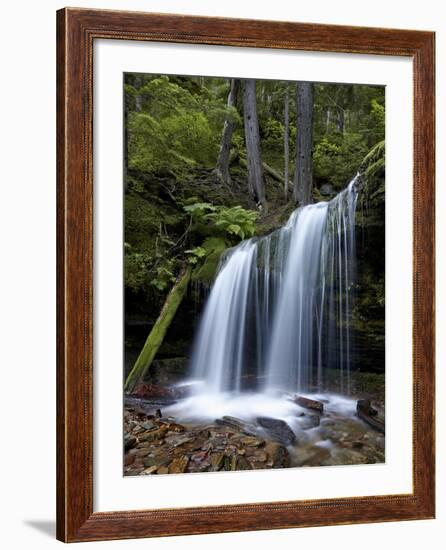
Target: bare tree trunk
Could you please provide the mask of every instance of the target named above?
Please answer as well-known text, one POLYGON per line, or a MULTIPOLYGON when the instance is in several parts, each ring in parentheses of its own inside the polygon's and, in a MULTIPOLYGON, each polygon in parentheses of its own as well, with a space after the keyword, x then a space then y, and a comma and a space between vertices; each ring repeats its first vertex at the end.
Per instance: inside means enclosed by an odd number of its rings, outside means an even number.
POLYGON ((296 163, 294 181, 294 201, 301 206, 312 203, 312 133, 313 111, 313 88, 311 83, 307 82, 299 82, 297 85, 297 92, 296 96, 297 104, 297 130, 296 163))
POLYGON ((345 119, 345 115, 344 110, 343 108, 339 106, 338 109, 337 128, 337 129, 340 133, 344 134, 345 119))
POLYGON ((284 109, 284 190, 285 200, 289 199, 288 198, 288 192, 289 170, 289 91, 288 84, 286 84, 285 98, 284 109))
MULTIPOLYGON (((231 148, 232 136, 234 128, 234 122, 229 115, 227 116, 224 124, 219 155, 217 162, 216 171, 217 174, 226 185, 231 185, 231 180, 229 170, 230 152, 231 148)), ((235 107, 240 83, 239 79, 230 79, 230 90, 228 95, 227 104, 228 107, 235 107)))
POLYGON ((135 111, 137 112, 141 112, 142 108, 142 97, 140 91, 140 89, 142 85, 142 78, 141 76, 137 76, 135 77, 134 86, 136 91, 135 98, 135 111))
POLYGON ((256 92, 256 81, 253 79, 247 79, 244 84, 244 92, 243 96, 244 104, 244 121, 248 168, 248 184, 249 190, 256 203, 262 207, 265 212, 267 208, 265 194, 265 187, 263 174, 261 157, 259 128, 257 111, 256 92))

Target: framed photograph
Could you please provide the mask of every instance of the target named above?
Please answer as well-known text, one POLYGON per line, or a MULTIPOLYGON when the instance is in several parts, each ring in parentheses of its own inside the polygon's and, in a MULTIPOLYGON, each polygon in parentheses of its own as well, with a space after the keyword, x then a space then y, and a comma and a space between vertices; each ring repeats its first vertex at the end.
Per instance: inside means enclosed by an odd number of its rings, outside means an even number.
POLYGON ((64 8, 57 13, 58 342, 57 359, 57 538, 69 542, 432 518, 435 510, 434 396, 434 32, 64 8))

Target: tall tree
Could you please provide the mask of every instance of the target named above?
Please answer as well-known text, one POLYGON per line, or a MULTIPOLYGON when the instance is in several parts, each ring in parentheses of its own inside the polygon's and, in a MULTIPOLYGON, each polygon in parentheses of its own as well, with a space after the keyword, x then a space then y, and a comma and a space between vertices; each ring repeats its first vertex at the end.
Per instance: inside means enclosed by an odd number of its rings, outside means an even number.
POLYGON ((309 82, 298 82, 296 88, 297 133, 296 146, 296 160, 294 180, 294 201, 301 206, 312 203, 312 142, 313 110, 313 85, 309 82))
POLYGON ((136 91, 135 96, 135 111, 140 112, 142 111, 142 101, 141 88, 143 84, 142 76, 137 74, 134 81, 134 86, 136 91))
POLYGON ((249 190, 256 203, 262 207, 265 212, 267 208, 265 193, 265 187, 261 157, 259 125, 257 112, 256 89, 256 81, 253 79, 249 79, 244 82, 243 104, 244 102, 244 116, 245 136, 247 153, 248 173, 248 184, 249 190))
MULTIPOLYGON (((233 130, 234 130, 235 123, 230 111, 225 119, 222 136, 218 160, 217 159, 216 173, 226 185, 231 185, 231 179, 229 171, 230 154, 233 130)), ((230 88, 227 101, 228 108, 235 108, 240 82, 238 79, 230 79, 230 88)))
POLYGON ((287 82, 285 91, 284 108, 284 188, 285 200, 287 200, 288 196, 289 167, 289 90, 287 82))

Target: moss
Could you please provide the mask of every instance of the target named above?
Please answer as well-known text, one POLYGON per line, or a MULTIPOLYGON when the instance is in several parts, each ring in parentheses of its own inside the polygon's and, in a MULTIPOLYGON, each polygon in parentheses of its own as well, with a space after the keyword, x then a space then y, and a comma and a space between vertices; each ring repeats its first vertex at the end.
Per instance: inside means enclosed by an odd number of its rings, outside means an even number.
POLYGON ((215 237, 212 237, 205 240, 202 246, 206 251, 207 255, 204 261, 201 265, 197 266, 192 275, 192 279, 197 282, 208 284, 212 283, 220 260, 221 255, 228 246, 224 239, 215 237))

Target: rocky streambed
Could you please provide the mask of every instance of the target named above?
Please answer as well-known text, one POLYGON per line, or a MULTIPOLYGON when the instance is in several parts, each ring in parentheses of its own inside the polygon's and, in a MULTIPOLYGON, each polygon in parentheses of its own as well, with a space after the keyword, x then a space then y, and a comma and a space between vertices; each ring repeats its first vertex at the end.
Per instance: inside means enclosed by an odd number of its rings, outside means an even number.
POLYGON ((183 397, 176 398, 173 394, 166 393, 152 398, 126 397, 124 415, 124 475, 160 475, 173 473, 248 470, 295 467, 364 464, 380 463, 385 461, 384 410, 382 403, 365 400, 355 401, 356 412, 334 405, 331 396, 324 397, 318 396, 319 400, 301 396, 287 397, 287 415, 285 419, 262 415, 245 418, 228 415, 212 418, 191 418, 173 413, 183 410, 182 406, 189 402, 183 397))

